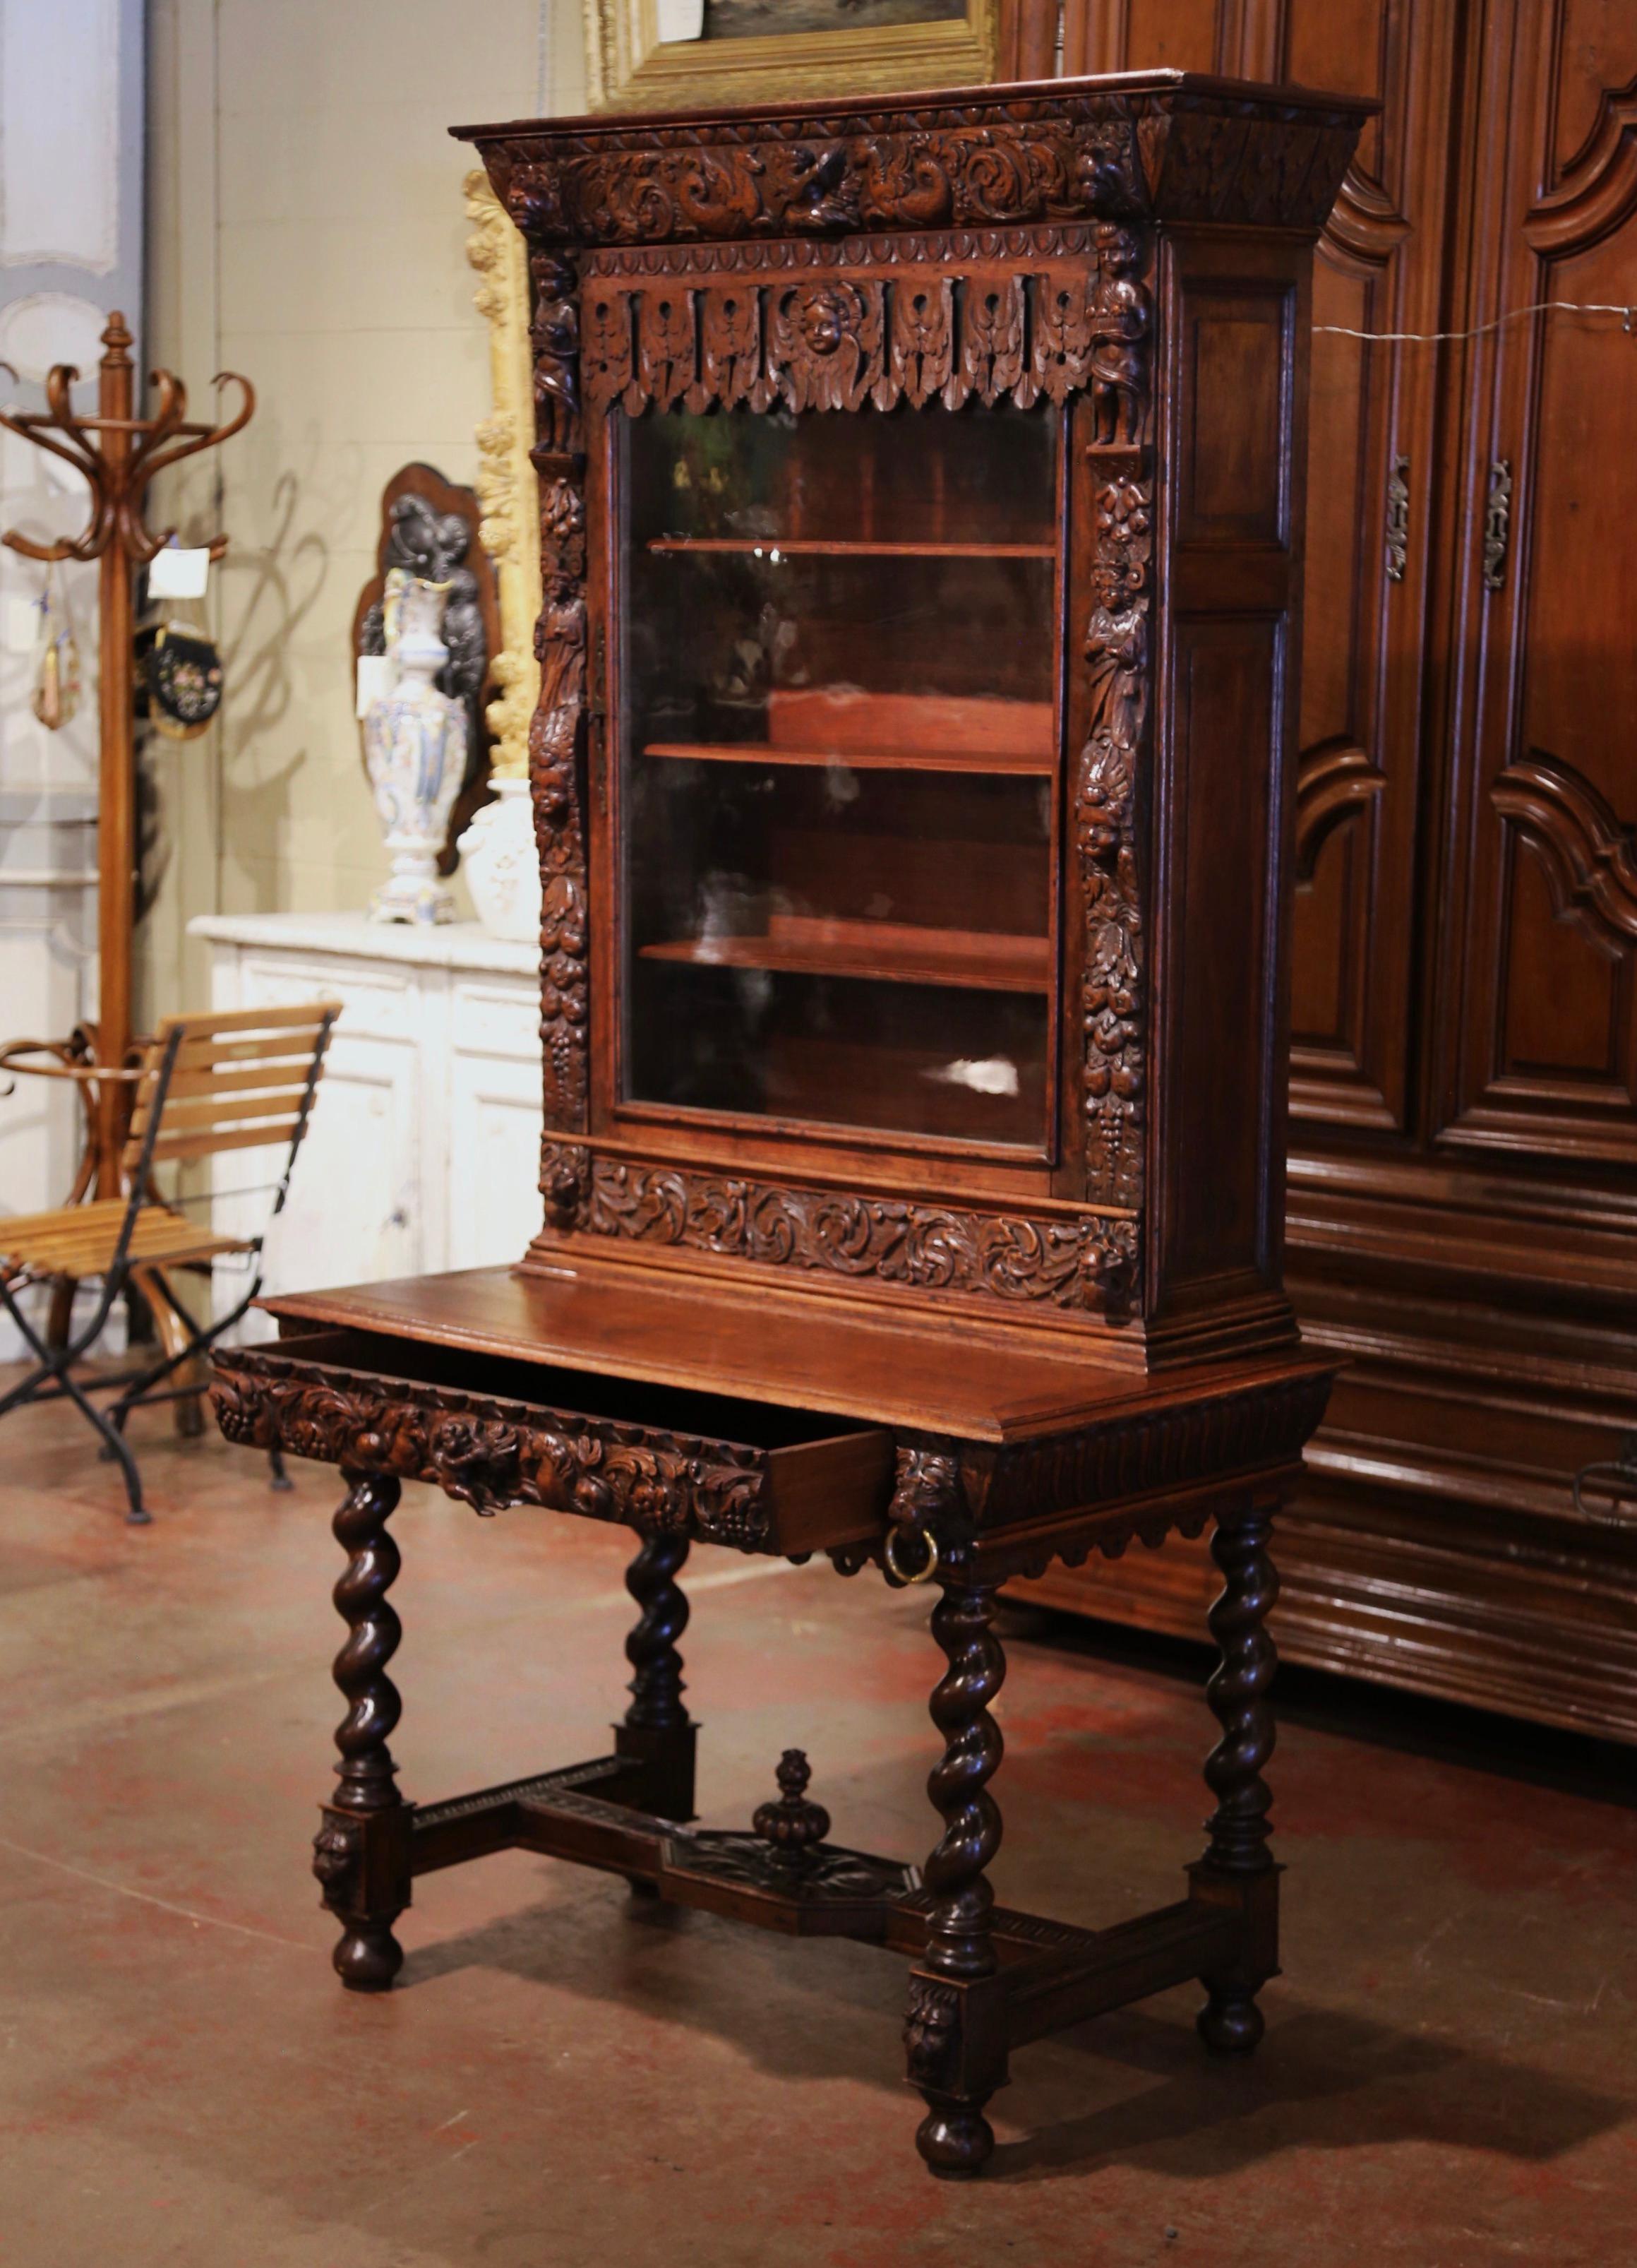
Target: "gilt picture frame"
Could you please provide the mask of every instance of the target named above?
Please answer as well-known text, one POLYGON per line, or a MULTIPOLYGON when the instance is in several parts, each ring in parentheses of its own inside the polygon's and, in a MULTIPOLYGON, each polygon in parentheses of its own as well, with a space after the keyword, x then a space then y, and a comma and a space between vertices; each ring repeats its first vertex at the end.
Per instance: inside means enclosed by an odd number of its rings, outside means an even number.
POLYGON ((588 99, 592 109, 674 108, 980 84, 994 80, 998 68, 1000 0, 585 0, 588 99), (660 37, 680 20, 701 22, 701 37, 660 37), (762 29, 761 18, 789 26, 762 29))
POLYGON ((491 657, 487 722, 494 738, 492 778, 527 778, 529 725, 540 696, 540 665, 532 646, 540 585, 538 486, 530 451, 535 438, 527 256, 523 239, 496 197, 485 172, 469 172, 464 181, 466 210, 476 229, 466 246, 468 260, 480 279, 473 303, 489 328, 492 409, 476 429, 479 460, 476 487, 482 511, 479 539, 494 563, 499 599, 501 640, 491 657))

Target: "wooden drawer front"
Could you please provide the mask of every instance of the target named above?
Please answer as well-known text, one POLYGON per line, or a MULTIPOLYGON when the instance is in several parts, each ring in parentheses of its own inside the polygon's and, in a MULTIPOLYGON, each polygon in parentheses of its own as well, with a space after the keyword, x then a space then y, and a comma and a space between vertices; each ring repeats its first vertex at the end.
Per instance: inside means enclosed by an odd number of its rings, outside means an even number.
POLYGON ((521 1503, 773 1555, 794 1555, 881 1535, 892 1485, 893 1435, 839 1419, 666 1388, 599 1378, 368 1333, 333 1331, 217 1354, 211 1391, 220 1426, 229 1440, 435 1484, 484 1513, 521 1503))

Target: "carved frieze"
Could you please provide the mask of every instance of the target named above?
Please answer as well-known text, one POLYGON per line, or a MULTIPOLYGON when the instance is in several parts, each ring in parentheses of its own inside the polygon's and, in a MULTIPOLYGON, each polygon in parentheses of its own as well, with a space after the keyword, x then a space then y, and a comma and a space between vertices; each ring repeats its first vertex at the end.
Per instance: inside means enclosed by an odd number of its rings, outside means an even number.
POLYGON ((777 117, 724 117, 666 125, 615 121, 519 133, 473 133, 510 212, 536 245, 626 246, 767 238, 839 238, 874 232, 1014 225, 1060 219, 1138 217, 1318 227, 1329 213, 1351 156, 1360 122, 1356 107, 1177 86, 1125 91, 1063 90, 997 101, 905 99, 777 117))
POLYGON ((680 405, 696 413, 716 405, 846 410, 939 401, 952 409, 974 398, 988 406, 1007 398, 1025 408, 1044 397, 1060 402, 1089 385, 1106 409, 1111 430, 1137 431, 1146 410, 1148 346, 1147 291, 1129 272, 1141 263, 1141 240, 1129 229, 1104 227, 1097 258, 1037 272, 961 271, 864 275, 824 269, 768 283, 747 276, 689 285, 673 276, 639 284, 628 276, 594 278, 586 284, 584 379, 588 406, 636 413, 680 405))
POLYGON ((772 1266, 810 1270, 908 1287, 996 1298, 1009 1303, 1097 1311, 1130 1300, 1138 1254, 1135 1221, 1090 1215, 1046 1220, 1004 1213, 978 1213, 893 1198, 782 1186, 668 1166, 632 1164, 547 1140, 541 1176, 553 1226, 613 1238, 687 1248, 772 1266))
POLYGON ((555 1425, 527 1405, 385 1380, 246 1349, 217 1357, 211 1390, 218 1422, 226 1439, 356 1469, 429 1483, 485 1514, 520 1503, 753 1550, 767 1543, 767 1465, 762 1453, 674 1434, 657 1441, 650 1430, 588 1416, 555 1425))

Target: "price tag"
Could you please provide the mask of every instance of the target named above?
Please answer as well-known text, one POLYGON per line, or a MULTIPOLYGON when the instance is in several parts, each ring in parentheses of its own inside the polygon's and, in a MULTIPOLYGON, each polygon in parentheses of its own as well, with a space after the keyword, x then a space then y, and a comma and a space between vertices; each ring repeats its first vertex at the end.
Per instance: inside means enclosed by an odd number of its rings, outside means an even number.
POLYGON ((209 556, 208 549, 186 549, 173 545, 161 548, 148 568, 148 592, 150 599, 202 599, 207 587, 209 556))
POLYGON ((356 659, 356 714, 359 719, 364 718, 374 702, 388 698, 393 688, 396 677, 391 656, 360 655, 356 659))
POLYGON ((657 38, 663 43, 697 40, 702 37, 704 29, 704 0, 657 0, 657 38))

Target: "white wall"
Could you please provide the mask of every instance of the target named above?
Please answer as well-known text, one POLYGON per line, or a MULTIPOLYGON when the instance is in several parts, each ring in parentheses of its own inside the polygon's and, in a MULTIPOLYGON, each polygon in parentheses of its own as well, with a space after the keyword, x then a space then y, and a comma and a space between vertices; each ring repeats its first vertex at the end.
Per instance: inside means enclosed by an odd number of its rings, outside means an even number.
POLYGON ((481 0, 465 10, 436 0, 150 0, 151 324, 156 354, 200 379, 224 366, 251 377, 261 397, 256 421, 219 459, 219 504, 197 482, 168 508, 199 529, 213 510, 232 541, 213 594, 229 674, 219 733, 158 758, 168 870, 143 946, 150 1007, 202 1005, 208 982, 199 946, 183 935, 193 914, 362 907, 385 868, 350 703, 349 630, 358 591, 372 572, 380 491, 400 466, 419 457, 461 482, 475 475, 474 428, 488 409, 488 332, 474 309, 461 182, 472 153, 447 137, 450 124, 580 107, 584 80, 577 0, 481 0))
MULTIPOLYGON (((99 335, 113 307, 141 332, 143 0, 0 0, 0 356, 13 367, 16 382, 0 374, 1 397, 32 409, 43 406, 42 379, 53 363, 76 363, 85 375, 76 406, 94 410, 99 335)), ((82 706, 67 727, 48 733, 30 711, 33 664, 29 615, 44 585, 43 568, 0 549, 0 1037, 63 1037, 95 1006, 96 568, 71 564, 59 571, 77 635, 83 669, 82 706)), ((67 1197, 80 1149, 80 1119, 73 1092, 61 1083, 21 1079, 0 1097, 0 1214, 44 1210, 67 1197)), ((87 524, 88 490, 79 475, 11 434, 0 434, 0 530, 16 528, 40 541, 79 534, 87 524)), ((15 1333, 0 1327, 0 1359, 22 1351, 15 1333)))

